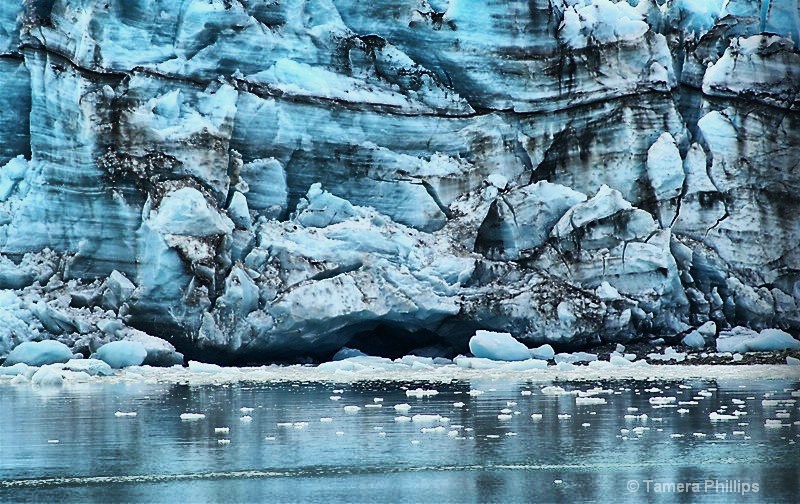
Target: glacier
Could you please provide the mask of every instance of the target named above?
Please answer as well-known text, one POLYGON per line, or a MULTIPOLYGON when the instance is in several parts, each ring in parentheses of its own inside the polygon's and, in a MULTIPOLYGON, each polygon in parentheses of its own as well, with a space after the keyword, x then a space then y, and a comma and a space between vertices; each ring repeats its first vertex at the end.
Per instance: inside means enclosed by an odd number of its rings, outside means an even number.
POLYGON ((475 331, 508 333, 529 348, 545 345, 559 353, 619 342, 664 341, 713 348, 715 337, 740 326, 756 332, 775 329, 795 340, 800 332, 800 118, 800 6, 795 0, 510 0, 502 2, 455 0, 28 0, 0 4, 0 360, 27 341, 56 340, 86 358, 112 342, 129 341, 138 364, 170 366, 191 359, 222 364, 326 361, 344 348, 382 357, 451 357, 467 352, 475 331))

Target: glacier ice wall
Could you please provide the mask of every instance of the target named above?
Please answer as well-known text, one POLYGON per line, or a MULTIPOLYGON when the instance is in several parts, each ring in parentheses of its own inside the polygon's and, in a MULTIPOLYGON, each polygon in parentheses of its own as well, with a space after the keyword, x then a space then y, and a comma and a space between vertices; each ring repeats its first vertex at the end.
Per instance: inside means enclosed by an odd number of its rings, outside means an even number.
POLYGON ((599 0, 188 0, 28 0, 0 5, 0 290, 0 357, 22 340, 58 337, 78 351, 91 351, 107 340, 146 333, 166 339, 187 355, 222 361, 264 361, 329 356, 346 344, 386 355, 419 349, 446 354, 466 350, 466 339, 478 329, 508 331, 524 342, 568 348, 635 339, 678 338, 710 320, 721 329, 735 325, 800 331, 800 100, 800 5, 797 1, 599 0))

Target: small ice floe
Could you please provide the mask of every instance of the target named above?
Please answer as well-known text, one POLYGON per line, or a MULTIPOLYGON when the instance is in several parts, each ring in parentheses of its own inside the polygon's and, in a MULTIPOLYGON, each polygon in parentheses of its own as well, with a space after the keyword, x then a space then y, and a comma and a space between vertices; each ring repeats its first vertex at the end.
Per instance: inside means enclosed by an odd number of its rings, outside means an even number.
POLYGON ((503 421, 511 420, 513 417, 513 415, 509 414, 500 414, 497 416, 498 420, 503 421))
POLYGON ((452 430, 447 433, 447 435, 450 437, 457 437, 459 436, 459 432, 456 430, 452 430))
POLYGON ((409 422, 411 421, 411 417, 405 416, 396 416, 394 420, 398 423, 404 423, 409 422))
POLYGON ((556 396, 565 395, 578 394, 578 391, 566 391, 563 387, 557 386, 546 386, 541 389, 541 393, 545 395, 552 395, 556 396))
POLYGON ((512 407, 517 405, 517 402, 513 401, 507 401, 506 404, 507 407, 512 407))
POLYGON ((274 436, 268 436, 264 438, 266 442, 267 441, 275 441, 276 439, 276 437, 274 436))
POLYGON ((725 439, 727 438, 727 434, 725 433, 717 433, 714 435, 716 439, 725 439))
POLYGON ((543 416, 543 414, 539 413, 534 413, 532 414, 531 415, 531 419, 534 421, 538 421, 542 420, 543 416))
POLYGON ((624 415, 624 419, 627 420, 640 420, 644 421, 648 419, 649 418, 647 414, 645 413, 643 414, 638 415, 628 414, 624 415))
POLYGON ((588 422, 585 422, 580 425, 583 427, 588 427, 592 425, 588 422))
POLYGON ((300 422, 294 422, 293 424, 293 428, 296 429, 302 429, 306 428, 309 424, 310 423, 302 421, 300 422))
POLYGON ((130 412, 116 411, 114 414, 115 417, 136 417, 138 413, 136 412, 130 412))
POLYGON ((333 395, 332 397, 331 395, 329 399, 333 401, 339 401, 341 398, 341 396, 337 395, 333 395))
POLYGON ((508 414, 512 413, 513 410, 506 408, 503 409, 499 412, 503 414, 508 414))
POLYGON ((329 423, 333 422, 333 418, 329 417, 323 417, 318 420, 322 423, 329 423))
POLYGON ((766 399, 761 401, 762 406, 765 407, 775 407, 779 405, 781 401, 777 400, 772 400, 766 399))
POLYGON ((629 412, 636 412, 640 409, 636 407, 628 407, 627 410, 629 412))
POLYGON ((342 389, 334 389, 332 392, 335 394, 340 394, 344 393, 344 390, 342 389))
POLYGON ((245 423, 249 423, 253 421, 252 417, 248 415, 245 415, 239 418, 240 422, 245 423))
POLYGON ((626 435, 630 433, 630 430, 626 428, 622 428, 621 427, 620 432, 622 435, 626 435))
POLYGON ((241 407, 240 410, 241 413, 246 414, 253 412, 255 410, 251 407, 241 407))
POLYGON ((606 399, 598 397, 576 397, 575 399, 576 405, 582 406, 595 405, 602 405, 607 404, 606 399))
POLYGON ((214 428, 214 433, 217 434, 228 434, 230 431, 231 430, 227 427, 218 427, 214 428))
POLYGON ((485 438, 490 439, 499 439, 500 437, 499 435, 491 434, 485 436, 487 437, 485 438))
POLYGON ((783 424, 780 419, 767 419, 765 422, 765 427, 768 428, 779 428, 787 426, 789 426, 789 424, 783 424))
POLYGON ((776 412, 775 415, 776 418, 781 419, 786 419, 791 417, 790 413, 786 412, 776 412))
POLYGON ((369 404, 365 404, 364 407, 368 409, 378 409, 382 408, 382 404, 378 403, 373 403, 369 404))
POLYGON ((412 421, 416 423, 432 423, 441 421, 444 418, 440 415, 436 414, 417 414, 412 417, 412 421))
POLYGON ((732 435, 737 436, 743 436, 745 435, 745 431, 734 431, 733 430, 732 435))
POLYGON ((690 410, 683 408, 681 408, 676 410, 680 415, 686 414, 690 412, 690 410))
POLYGON ((454 404, 453 402, 453 407, 459 408, 463 408, 465 405, 465 403, 463 402, 455 402, 454 404))
POLYGON ((698 396, 705 397, 710 397, 713 395, 712 392, 704 390, 702 390, 698 392, 698 396))
POLYGON ((559 479, 555 479, 553 483, 557 485, 559 485, 563 483, 563 480, 559 479))
POLYGON ((467 394, 471 396, 478 396, 484 394, 484 391, 476 389, 471 389, 467 394))
POLYGON ((376 403, 380 403, 384 401, 384 399, 379 397, 375 397, 377 398, 373 398, 373 402, 376 403))
POLYGON ((515 432, 507 432, 504 434, 508 437, 518 436, 517 435, 517 433, 515 432))
POLYGON ((335 435, 340 437, 345 435, 343 431, 337 431, 335 434, 335 435))
POLYGON ((293 426, 293 422, 279 422, 275 424, 277 425, 276 426, 280 428, 289 428, 293 426))
POLYGON ((60 440, 56 439, 48 439, 47 442, 49 444, 59 444, 60 442, 60 440))
POLYGON ((378 436, 381 437, 386 437, 386 432, 382 431, 380 432, 378 432, 378 436))
POLYGON ((681 434, 674 433, 669 436, 672 438, 683 438, 684 436, 685 435, 681 434))
POLYGON ((430 433, 434 433, 438 434, 447 432, 446 431, 446 429, 442 426, 439 426, 435 427, 425 427, 421 428, 420 432, 425 434, 430 433))
POLYGON ((699 405, 699 402, 697 401, 691 400, 689 401, 680 401, 679 400, 678 405, 699 405))
POLYGON ((419 440, 411 440, 411 444, 413 445, 417 445, 419 444, 419 440))
POLYGON ((671 397, 658 396, 654 397, 649 397, 648 401, 651 405, 658 406, 662 406, 672 404, 676 402, 676 397, 671 397))
POLYGON ((436 390, 427 390, 420 388, 412 390, 406 390, 406 396, 419 398, 428 397, 434 396, 440 393, 436 390))
POLYGON ((345 413, 351 414, 359 412, 362 409, 358 406, 352 405, 344 406, 344 408, 343 409, 345 413))
POLYGON ((529 390, 523 390, 519 393, 523 396, 528 396, 532 395, 532 392, 529 390))
POLYGON ((223 445, 227 445, 231 443, 230 439, 219 439, 218 442, 218 444, 223 445))
POLYGON ((653 388, 645 389, 644 392, 649 393, 660 393, 663 391, 660 389, 655 387, 651 387, 653 388))
POLYGON ((563 420, 570 419, 572 415, 568 414, 558 414, 557 417, 559 420, 563 420))
POLYGON ((723 421, 736 420, 738 417, 735 415, 721 414, 717 412, 711 412, 709 415, 709 420, 713 422, 723 421))
POLYGON ((632 429, 632 431, 636 434, 640 436, 644 434, 646 432, 650 430, 649 427, 643 427, 639 426, 632 429))
POLYGON ((401 412, 405 412, 410 411, 411 407, 410 405, 406 403, 401 403, 403 404, 398 404, 394 405, 395 412, 396 411, 401 412))
POLYGON ((206 415, 201 413, 184 413, 180 415, 180 419, 183 421, 194 421, 203 419, 207 416, 206 415))
POLYGON ((704 433, 696 432, 692 434, 694 435, 692 436, 699 438, 705 438, 707 435, 704 433))

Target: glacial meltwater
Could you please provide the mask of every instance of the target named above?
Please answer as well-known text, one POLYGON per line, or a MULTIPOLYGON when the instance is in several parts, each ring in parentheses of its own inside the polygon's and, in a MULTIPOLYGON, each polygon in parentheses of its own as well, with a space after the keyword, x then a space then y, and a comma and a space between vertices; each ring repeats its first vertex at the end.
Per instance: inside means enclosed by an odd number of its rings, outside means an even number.
POLYGON ((508 378, 448 382, 444 383, 388 382, 325 383, 299 382, 211 385, 185 385, 142 383, 71 383, 55 390, 0 382, 0 502, 134 501, 231 502, 254 501, 281 502, 521 502, 632 502, 636 501, 795 502, 800 494, 800 382, 790 380, 533 382, 508 378))

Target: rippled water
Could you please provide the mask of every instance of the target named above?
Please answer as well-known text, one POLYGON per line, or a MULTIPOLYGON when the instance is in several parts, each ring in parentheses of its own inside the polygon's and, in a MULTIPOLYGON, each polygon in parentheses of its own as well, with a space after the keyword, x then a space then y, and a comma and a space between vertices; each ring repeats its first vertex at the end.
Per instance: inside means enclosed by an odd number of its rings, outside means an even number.
POLYGON ((548 395, 546 385, 510 380, 474 381, 435 386, 438 395, 419 398, 407 395, 407 390, 434 386, 415 383, 376 382, 343 385, 302 383, 217 386, 98 384, 71 385, 56 391, 1 384, 0 394, 0 501, 160 501, 209 502, 253 501, 354 502, 585 501, 742 501, 797 502, 800 491, 800 422, 796 381, 767 380, 754 382, 630 382, 560 383, 567 393, 548 395), (606 404, 576 404, 575 390, 606 389, 592 396, 606 400, 606 404), (443 420, 397 422, 396 416, 441 415, 443 420), (739 410, 736 420, 710 421, 711 411, 726 415, 739 410), (203 413, 206 418, 181 421, 182 413, 203 413), (394 404, 409 403, 410 411, 395 411, 394 404), (356 413, 346 413, 343 406, 360 406, 356 413), (690 483, 683 493, 671 484, 690 483), (117 411, 137 416, 115 416, 117 411), (214 432, 226 426, 230 432, 214 432))

